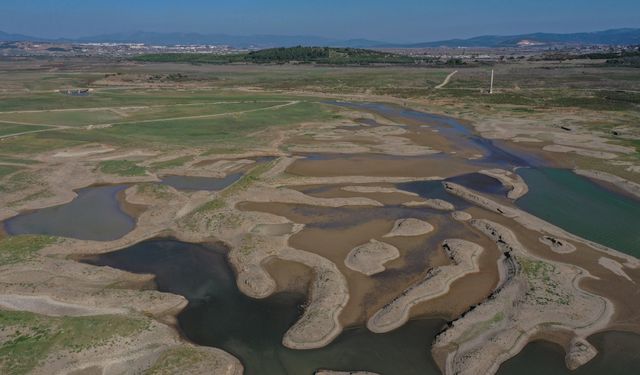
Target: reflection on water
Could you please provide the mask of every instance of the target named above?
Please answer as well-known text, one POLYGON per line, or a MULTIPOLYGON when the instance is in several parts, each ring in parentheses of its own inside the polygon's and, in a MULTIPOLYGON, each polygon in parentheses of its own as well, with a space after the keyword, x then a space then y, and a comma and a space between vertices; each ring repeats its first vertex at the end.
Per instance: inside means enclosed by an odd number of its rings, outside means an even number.
POLYGON ((118 239, 134 229, 135 220, 123 211, 117 199, 117 194, 126 189, 128 185, 109 185, 105 186, 83 188, 77 191, 78 197, 69 203, 57 206, 45 208, 22 214, 10 219, 5 222, 5 231, 11 235, 26 234, 40 234, 74 238, 86 240, 93 240, 106 241, 118 239))
POLYGON ((151 273, 156 275, 156 283, 159 290, 183 295, 189 299, 189 305, 178 318, 180 328, 189 339, 198 344, 223 348, 241 359, 248 375, 313 374, 319 367, 340 370, 367 370, 386 375, 422 375, 439 374, 429 352, 432 340, 444 324, 439 320, 414 320, 397 330, 387 334, 373 334, 363 327, 348 328, 328 347, 315 350, 290 350, 281 345, 282 336, 301 314, 305 296, 293 293, 280 293, 262 300, 251 299, 240 293, 235 283, 234 275, 226 260, 226 249, 217 245, 195 245, 172 240, 161 239, 143 242, 123 250, 85 259, 85 262, 96 265, 106 265, 138 273, 151 273))

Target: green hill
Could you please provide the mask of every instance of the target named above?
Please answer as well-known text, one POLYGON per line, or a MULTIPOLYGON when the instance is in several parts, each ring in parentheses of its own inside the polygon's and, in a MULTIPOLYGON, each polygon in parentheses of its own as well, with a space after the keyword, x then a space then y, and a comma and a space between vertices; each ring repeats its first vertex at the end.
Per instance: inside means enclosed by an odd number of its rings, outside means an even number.
POLYGON ((346 65, 353 64, 358 65, 381 64, 413 64, 423 62, 412 57, 390 53, 364 49, 320 47, 305 47, 300 46, 296 47, 264 49, 247 53, 223 55, 188 53, 178 53, 150 54, 137 56, 132 60, 146 62, 178 62, 224 64, 237 63, 272 64, 299 63, 310 63, 336 65, 346 65))

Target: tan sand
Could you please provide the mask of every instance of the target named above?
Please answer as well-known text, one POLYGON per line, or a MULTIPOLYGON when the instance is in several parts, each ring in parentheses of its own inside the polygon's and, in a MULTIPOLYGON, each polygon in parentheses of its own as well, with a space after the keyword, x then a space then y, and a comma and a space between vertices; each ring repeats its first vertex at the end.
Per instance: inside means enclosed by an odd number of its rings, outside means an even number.
POLYGON ((390 237, 403 236, 418 236, 426 234, 432 232, 434 229, 433 225, 425 221, 413 218, 409 218, 405 219, 400 219, 395 222, 392 230, 388 233, 382 236, 386 238, 390 237))
POLYGON ((575 173, 586 177, 607 182, 611 183, 636 197, 640 198, 640 184, 638 184, 620 177, 609 173, 595 170, 574 169, 575 173))
POLYGON ((572 234, 533 215, 519 209, 498 203, 483 195, 459 185, 449 182, 444 182, 445 189, 449 192, 466 200, 490 211, 498 213, 517 222, 524 227, 558 239, 562 239, 566 241, 570 240, 575 242, 584 244, 594 249, 616 257, 626 259, 625 265, 635 268, 640 267, 640 261, 632 256, 623 253, 572 234))
POLYGON ((477 173, 479 173, 495 178, 500 181, 502 185, 510 189, 507 195, 509 199, 515 200, 525 195, 528 191, 528 187, 523 179, 518 174, 508 171, 500 169, 493 169, 489 170, 482 170, 477 173))
POLYGON ((426 207, 439 210, 448 211, 454 210, 456 208, 449 202, 445 201, 441 199, 427 199, 420 201, 414 201, 403 203, 404 206, 409 207, 426 207))
POLYGON ((442 247, 449 257, 451 264, 431 269, 423 280, 406 290, 390 303, 373 315, 367 323, 367 328, 373 332, 378 333, 388 332, 401 326, 408 321, 411 307, 421 302, 425 302, 443 295, 448 292, 452 283, 470 273, 479 271, 478 259, 483 250, 481 246, 468 241, 457 239, 450 239, 443 242, 442 247))
POLYGON ((623 265, 616 261, 612 259, 604 257, 600 257, 597 263, 617 275, 623 277, 632 282, 634 281, 627 275, 623 269, 623 265))
MULTIPOLYGON (((451 327, 437 337, 432 350, 439 359, 445 352, 443 365, 444 373, 473 374, 494 374, 500 364, 518 353, 535 336, 544 335, 546 331, 562 330, 574 332, 576 337, 583 338, 606 327, 614 313, 612 303, 606 299, 580 289, 579 280, 589 276, 585 270, 575 266, 542 260, 532 255, 516 238, 513 232, 501 225, 487 220, 472 220, 473 226, 495 241, 499 248, 512 259, 513 267, 506 280, 493 296, 453 323, 451 327)), ((572 355, 570 363, 575 366, 580 358, 585 359, 589 356, 572 355)))
POLYGON ((352 249, 345 259, 345 265, 351 269, 362 273, 369 276, 382 272, 385 270, 384 264, 389 261, 398 258, 400 254, 397 248, 386 243, 372 239, 368 242, 352 249))

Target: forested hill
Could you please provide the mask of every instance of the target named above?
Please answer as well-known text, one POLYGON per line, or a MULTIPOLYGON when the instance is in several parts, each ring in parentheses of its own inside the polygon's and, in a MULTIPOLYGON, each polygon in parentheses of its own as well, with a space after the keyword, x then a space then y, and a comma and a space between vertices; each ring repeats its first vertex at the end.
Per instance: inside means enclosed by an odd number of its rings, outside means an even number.
POLYGON ((337 65, 343 65, 354 64, 358 65, 379 64, 412 64, 422 62, 412 57, 365 49, 322 47, 306 47, 299 46, 295 47, 267 49, 245 53, 224 55, 187 53, 150 54, 137 56, 133 60, 148 62, 179 62, 220 64, 239 63, 270 64, 299 63, 311 63, 337 65))

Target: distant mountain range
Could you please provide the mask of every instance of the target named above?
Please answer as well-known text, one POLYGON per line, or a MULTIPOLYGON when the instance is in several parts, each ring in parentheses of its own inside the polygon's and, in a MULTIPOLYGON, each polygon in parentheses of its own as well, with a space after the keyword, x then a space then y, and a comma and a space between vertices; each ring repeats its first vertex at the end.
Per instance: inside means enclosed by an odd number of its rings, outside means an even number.
POLYGON ((602 31, 564 34, 544 33, 538 33, 504 36, 492 35, 480 36, 467 39, 459 39, 409 44, 396 44, 364 39, 341 40, 314 36, 290 36, 268 35, 237 36, 222 34, 172 33, 141 32, 108 34, 70 39, 50 39, 17 34, 11 34, 0 31, 0 41, 28 41, 80 43, 142 43, 150 45, 185 45, 194 44, 227 45, 239 48, 260 48, 300 46, 319 46, 369 48, 382 48, 386 47, 405 48, 462 47, 512 47, 537 45, 548 46, 564 44, 603 45, 625 45, 640 44, 640 29, 627 28, 602 31))
POLYGON ((441 41, 404 45, 404 47, 413 48, 444 47, 512 47, 532 45, 584 44, 589 45, 635 45, 640 44, 640 29, 626 28, 601 31, 563 34, 551 33, 536 33, 506 36, 488 35, 475 37, 467 39, 456 39, 441 41))

